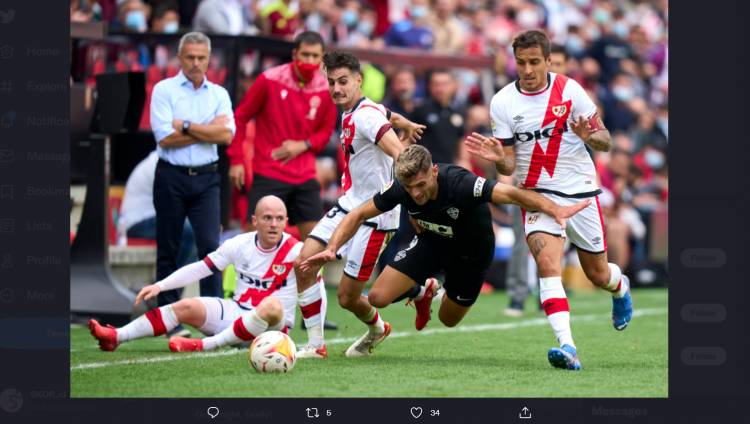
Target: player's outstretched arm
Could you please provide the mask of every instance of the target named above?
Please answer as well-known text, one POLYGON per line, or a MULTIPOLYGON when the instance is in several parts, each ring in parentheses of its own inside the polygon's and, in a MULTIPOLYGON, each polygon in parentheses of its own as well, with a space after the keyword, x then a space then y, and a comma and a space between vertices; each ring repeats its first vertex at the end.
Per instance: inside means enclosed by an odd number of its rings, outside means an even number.
POLYGON ((184 287, 209 276, 215 272, 207 265, 205 261, 198 261, 191 264, 186 265, 177 270, 164 279, 154 284, 148 285, 142 288, 138 294, 135 301, 136 306, 143 300, 148 300, 158 295, 161 291, 165 291, 184 287))
POLYGON ((496 204, 503 204, 512 203, 520 206, 529 211, 540 211, 552 217, 565 229, 566 219, 590 205, 591 200, 587 199, 570 206, 560 206, 540 194, 533 191, 519 188, 509 185, 500 183, 496 183, 492 193, 492 202, 496 204))
POLYGON ((426 127, 425 125, 413 122, 398 113, 391 111, 391 116, 389 121, 393 127, 402 130, 402 135, 400 140, 407 145, 416 143, 421 137, 423 132, 426 127))
POLYGON ((312 268, 319 267, 326 263, 336 259, 336 253, 340 247, 352 238, 358 229, 366 220, 379 215, 382 213, 375 205, 372 199, 366 202, 349 213, 345 217, 339 224, 330 239, 327 246, 323 251, 304 260, 300 265, 300 269, 305 272, 312 268))
POLYGON ((405 149, 405 147, 401 140, 400 141, 393 129, 389 129, 382 136, 378 142, 377 146, 384 152, 391 157, 395 161, 403 150, 405 149))
POLYGON ((493 137, 487 137, 474 131, 472 134, 468 135, 464 142, 466 148, 469 153, 476 157, 490 161, 495 163, 496 171, 502 175, 511 175, 515 169, 515 155, 513 146, 503 146, 499 140, 493 137))

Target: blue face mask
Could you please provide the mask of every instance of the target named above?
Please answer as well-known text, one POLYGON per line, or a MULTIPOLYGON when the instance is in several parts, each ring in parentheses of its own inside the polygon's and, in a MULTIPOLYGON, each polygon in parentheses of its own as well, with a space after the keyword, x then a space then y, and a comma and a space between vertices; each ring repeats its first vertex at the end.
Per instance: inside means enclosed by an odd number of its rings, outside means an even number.
POLYGON ((145 32, 147 28, 146 21, 145 13, 142 11, 131 11, 126 15, 125 22, 125 26, 129 29, 140 32, 145 32))
POLYGON ((585 46, 583 40, 579 37, 574 35, 570 35, 565 42, 565 46, 572 56, 577 56, 584 52, 585 46))
POLYGON ((415 19, 423 18, 424 17, 428 14, 428 10, 426 7, 422 6, 415 6, 411 8, 410 12, 410 16, 415 19))
POLYGON ((373 23, 369 21, 362 21, 358 24, 357 29, 357 31, 366 36, 370 36, 372 34, 374 27, 373 23))
POLYGON ((344 24, 348 27, 354 26, 357 23, 358 19, 358 14, 354 10, 348 9, 344 11, 343 12, 341 18, 344 24))
POLYGON ((623 102, 627 102, 631 100, 634 96, 634 92, 633 92, 632 88, 625 86, 616 86, 613 90, 613 94, 618 101, 623 102))
POLYGON ((658 151, 652 150, 648 150, 644 155, 644 159, 651 169, 656 170, 660 169, 664 164, 664 157, 662 153, 658 151))
POLYGON ((606 9, 598 8, 592 12, 592 17, 596 22, 600 24, 607 23, 610 21, 610 14, 606 9))
POLYGON ((617 22, 612 25, 612 30, 615 35, 621 39, 626 39, 630 33, 630 29, 628 25, 624 22, 620 21, 617 22))
POLYGON ((166 23, 164 27, 164 33, 171 34, 178 32, 179 28, 179 23, 175 21, 171 21, 167 23, 166 23))

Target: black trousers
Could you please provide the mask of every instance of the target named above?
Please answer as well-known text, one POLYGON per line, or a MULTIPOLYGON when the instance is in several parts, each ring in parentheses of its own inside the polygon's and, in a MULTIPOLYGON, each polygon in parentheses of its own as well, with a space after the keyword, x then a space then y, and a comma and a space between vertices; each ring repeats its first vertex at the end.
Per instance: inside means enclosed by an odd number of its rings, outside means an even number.
MULTIPOLYGON (((215 171, 189 174, 184 168, 174 166, 161 160, 157 164, 154 182, 153 199, 156 212, 157 268, 157 281, 165 278, 177 269, 177 259, 183 231, 184 219, 188 218, 194 231, 199 261, 218 247, 220 235, 220 175, 215 171)), ((200 296, 223 297, 221 274, 217 273, 200 281, 200 296)), ((158 305, 161 306, 176 302, 180 299, 182 289, 163 292, 158 295, 158 305)))

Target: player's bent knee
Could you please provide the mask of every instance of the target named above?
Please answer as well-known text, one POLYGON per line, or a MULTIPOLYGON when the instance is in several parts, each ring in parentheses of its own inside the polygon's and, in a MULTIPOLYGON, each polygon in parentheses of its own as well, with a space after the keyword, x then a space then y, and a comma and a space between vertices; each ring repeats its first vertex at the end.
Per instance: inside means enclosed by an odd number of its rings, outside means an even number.
POLYGON ((190 319, 192 313, 195 309, 195 305, 193 305, 194 299, 183 299, 177 302, 176 302, 171 305, 173 311, 175 315, 180 322, 184 322, 190 319))
POLYGON ((373 306, 377 308, 383 308, 387 307, 390 303, 392 299, 387 299, 382 292, 371 290, 368 294, 368 303, 373 306))
POLYGON ((283 315, 283 307, 281 303, 278 298, 272 297, 267 297, 262 300, 257 309, 258 316, 269 323, 269 325, 273 325, 277 323, 282 319, 283 315))

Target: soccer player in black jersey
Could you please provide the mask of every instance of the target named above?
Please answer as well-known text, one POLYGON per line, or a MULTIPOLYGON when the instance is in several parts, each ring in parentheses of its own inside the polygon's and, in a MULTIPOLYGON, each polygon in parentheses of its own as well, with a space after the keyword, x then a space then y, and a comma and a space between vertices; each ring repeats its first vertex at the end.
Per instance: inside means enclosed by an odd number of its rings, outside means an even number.
POLYGON ((378 194, 349 213, 336 228, 325 250, 299 263, 303 269, 335 260, 338 248, 348 241, 364 221, 392 209, 400 204, 407 210, 412 226, 399 228, 402 242, 395 256, 388 258, 387 265, 369 291, 368 300, 373 306, 382 308, 393 302, 409 297, 417 304, 417 328, 423 327, 429 319, 431 301, 437 288, 431 276, 441 271, 445 272, 444 292, 439 311, 439 319, 445 326, 452 327, 459 323, 475 302, 494 253, 494 235, 487 201, 497 204, 512 203, 533 211, 541 211, 553 217, 564 228, 566 219, 589 205, 590 200, 563 207, 532 191, 484 179, 459 166, 444 164, 433 164, 429 151, 421 145, 411 145, 400 154, 395 165, 396 178, 378 194))

